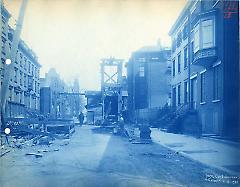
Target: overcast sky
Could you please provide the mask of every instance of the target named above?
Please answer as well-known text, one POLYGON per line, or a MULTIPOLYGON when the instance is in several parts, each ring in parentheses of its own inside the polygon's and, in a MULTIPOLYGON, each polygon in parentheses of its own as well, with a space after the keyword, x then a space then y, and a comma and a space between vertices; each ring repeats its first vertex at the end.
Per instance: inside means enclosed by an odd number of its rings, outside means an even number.
MULTIPOLYGON (((160 37, 162 45, 166 46, 170 46, 170 39, 168 36, 168 32, 186 3, 186 0, 28 0, 28 4, 25 16, 21 37, 36 53, 42 66, 41 73, 42 78, 49 69, 53 66, 65 81, 70 82, 74 77, 79 77, 81 89, 100 89, 100 68, 99 64, 101 59, 111 56, 128 60, 132 52, 146 45, 155 45, 160 37)), ((20 6, 21 0, 4 0, 5 5, 14 19, 17 19, 20 6)), ((11 23, 14 23, 12 18, 11 23)))

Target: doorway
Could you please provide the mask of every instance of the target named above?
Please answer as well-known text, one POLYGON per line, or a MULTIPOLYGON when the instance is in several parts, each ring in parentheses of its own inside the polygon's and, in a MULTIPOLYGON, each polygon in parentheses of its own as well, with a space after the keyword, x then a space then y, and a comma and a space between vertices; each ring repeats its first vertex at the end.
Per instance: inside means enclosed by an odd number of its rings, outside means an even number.
POLYGON ((191 108, 196 110, 197 106, 197 77, 193 77, 195 78, 191 79, 191 108))

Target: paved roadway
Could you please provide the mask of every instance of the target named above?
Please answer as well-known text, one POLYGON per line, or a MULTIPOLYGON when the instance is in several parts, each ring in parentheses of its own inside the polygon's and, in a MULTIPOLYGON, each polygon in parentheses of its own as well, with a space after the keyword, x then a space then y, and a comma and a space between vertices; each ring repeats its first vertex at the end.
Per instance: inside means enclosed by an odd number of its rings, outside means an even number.
POLYGON ((28 147, 12 151, 0 159, 0 186, 3 187, 92 187, 106 187, 110 186, 133 187, 168 186, 227 186, 222 183, 216 182, 209 182, 207 175, 221 175, 221 172, 206 167, 190 160, 155 143, 149 145, 139 144, 133 144, 129 143, 127 138, 112 135, 109 133, 101 133, 94 130, 92 126, 85 126, 81 127, 77 127, 75 132, 71 138, 68 145, 65 141, 56 140, 53 145, 48 147, 40 146, 28 147), (37 150, 47 150, 50 152, 44 152, 42 158, 37 158, 25 155, 26 153, 39 151, 37 150), (54 151, 54 149, 59 149, 59 151, 54 151))

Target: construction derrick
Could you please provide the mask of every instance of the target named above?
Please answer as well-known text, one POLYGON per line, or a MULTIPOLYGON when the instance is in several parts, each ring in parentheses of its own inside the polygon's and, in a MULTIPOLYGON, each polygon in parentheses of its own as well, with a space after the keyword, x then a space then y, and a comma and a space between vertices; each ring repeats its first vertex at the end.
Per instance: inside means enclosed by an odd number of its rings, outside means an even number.
POLYGON ((121 59, 117 59, 110 57, 112 58, 102 59, 101 68, 101 83, 102 103, 102 109, 103 119, 107 118, 109 116, 114 116, 118 121, 119 115, 121 112, 122 99, 121 95, 122 83, 122 66, 123 60, 121 59))

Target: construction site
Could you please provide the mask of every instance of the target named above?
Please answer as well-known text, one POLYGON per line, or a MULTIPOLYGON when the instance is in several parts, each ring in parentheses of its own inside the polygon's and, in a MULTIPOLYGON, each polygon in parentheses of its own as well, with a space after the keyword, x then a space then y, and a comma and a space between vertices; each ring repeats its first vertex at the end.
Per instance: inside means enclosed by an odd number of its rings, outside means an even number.
POLYGON ((0 0, 0 31, 1 35, 0 60, 0 187, 96 187, 141 187, 158 186, 175 187, 185 186, 198 187, 239 186, 240 182, 239 106, 240 91, 238 81, 239 58, 237 54, 239 34, 236 34, 239 18, 239 2, 235 1, 180 0, 176 1, 128 1, 121 2, 110 0, 105 3, 96 1, 58 1, 24 0, 18 1, 0 0), (158 38, 162 30, 166 30, 164 35, 172 44, 158 38), (148 45, 154 39, 157 45, 148 45), (170 6, 174 17, 169 14, 170 6))

